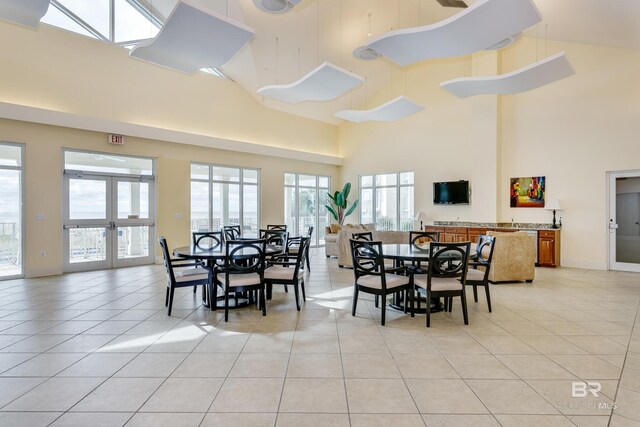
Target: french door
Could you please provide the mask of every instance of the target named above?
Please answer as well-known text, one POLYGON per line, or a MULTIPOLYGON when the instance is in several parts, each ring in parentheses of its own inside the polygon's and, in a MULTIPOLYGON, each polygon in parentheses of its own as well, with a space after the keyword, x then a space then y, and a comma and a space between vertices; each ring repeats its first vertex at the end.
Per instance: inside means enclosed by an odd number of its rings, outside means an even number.
POLYGON ((640 272, 640 171, 626 171, 609 173, 609 231, 609 266, 610 270, 640 272))
POLYGON ((154 262, 155 205, 154 198, 154 177, 133 177, 90 174, 74 171, 64 171, 64 272, 71 272, 149 264, 154 262))

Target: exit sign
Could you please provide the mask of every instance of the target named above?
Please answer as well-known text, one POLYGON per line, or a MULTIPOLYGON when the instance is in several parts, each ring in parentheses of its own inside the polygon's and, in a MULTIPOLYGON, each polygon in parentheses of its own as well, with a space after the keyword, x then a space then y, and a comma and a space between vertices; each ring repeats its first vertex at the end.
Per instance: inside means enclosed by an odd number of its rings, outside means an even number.
POLYGON ((109 137, 109 142, 110 144, 123 145, 124 143, 124 135, 110 134, 109 137))

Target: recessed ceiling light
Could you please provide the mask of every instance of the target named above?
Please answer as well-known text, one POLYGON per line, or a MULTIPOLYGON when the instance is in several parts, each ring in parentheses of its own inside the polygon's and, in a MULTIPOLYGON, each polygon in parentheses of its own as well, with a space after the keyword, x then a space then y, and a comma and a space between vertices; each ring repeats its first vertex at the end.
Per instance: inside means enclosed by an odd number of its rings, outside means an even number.
POLYGON ((287 11, 302 0, 253 0, 254 4, 260 9, 266 12, 271 13, 283 13, 287 11))
POLYGON ((353 51, 353 56, 356 58, 363 60, 367 60, 367 61, 376 59, 380 57, 381 56, 378 52, 367 46, 360 46, 353 51))

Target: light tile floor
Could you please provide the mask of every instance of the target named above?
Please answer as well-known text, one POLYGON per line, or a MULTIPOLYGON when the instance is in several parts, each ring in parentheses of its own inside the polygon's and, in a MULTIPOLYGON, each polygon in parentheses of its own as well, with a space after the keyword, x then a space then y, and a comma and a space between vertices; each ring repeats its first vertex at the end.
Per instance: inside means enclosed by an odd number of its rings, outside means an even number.
POLYGON ((476 305, 469 294, 470 326, 463 326, 459 302, 455 302, 453 313, 436 313, 428 330, 423 315, 412 318, 389 308, 386 327, 379 326, 380 315, 369 296, 362 294, 356 318, 350 315, 353 272, 337 268, 335 259, 326 259, 321 249, 313 251, 311 274, 306 278, 308 299, 300 313, 296 312, 292 294, 277 287, 265 318, 253 307, 231 312, 229 324, 221 321, 222 313, 207 311, 190 289, 178 289, 171 318, 164 307, 165 275, 160 265, 0 282, 0 426, 377 426, 623 426, 640 425, 640 274, 570 269, 538 269, 534 284, 517 283, 491 286, 494 312, 488 313, 483 296, 476 305), (593 390, 584 397, 572 397, 572 383, 589 381, 593 390))

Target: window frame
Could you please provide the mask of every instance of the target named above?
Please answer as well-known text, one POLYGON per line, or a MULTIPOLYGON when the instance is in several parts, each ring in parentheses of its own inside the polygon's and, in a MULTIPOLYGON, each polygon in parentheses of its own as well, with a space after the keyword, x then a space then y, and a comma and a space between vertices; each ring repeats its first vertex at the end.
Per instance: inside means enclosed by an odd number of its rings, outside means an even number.
MULTIPOLYGON (((256 235, 258 235, 260 225, 261 211, 261 168, 244 167, 214 163, 210 163, 191 161, 189 169, 190 173, 189 198, 190 202, 189 217, 189 227, 191 232, 196 231, 192 229, 192 210, 191 183, 195 182, 208 183, 208 227, 209 231, 215 231, 213 225, 213 188, 214 184, 234 184, 239 186, 239 226, 244 227, 244 186, 255 186, 257 197, 257 226, 256 235), (215 167, 231 169, 237 169, 240 173, 238 182, 213 179, 213 171, 215 167), (191 169, 193 165, 204 166, 208 168, 208 179, 193 179, 191 169), (244 171, 252 171, 256 172, 257 178, 255 183, 251 182, 244 182, 244 171)), ((219 224, 221 229, 226 224, 219 224)))
MULTIPOLYGON (((363 223, 362 214, 362 210, 363 190, 372 190, 372 215, 373 224, 377 225, 378 221, 377 214, 377 190, 380 189, 396 188, 396 215, 395 224, 393 228, 394 231, 409 231, 402 229, 401 202, 402 188, 412 188, 413 192, 414 210, 415 208, 415 171, 410 170, 408 171, 404 171, 385 173, 377 173, 358 175, 359 199, 360 200, 359 219, 360 223, 363 223), (392 185, 376 185, 376 177, 384 175, 396 175, 396 184, 392 185), (401 175, 408 173, 412 174, 412 184, 401 184, 401 175), (363 186, 362 181, 363 177, 370 177, 372 182, 371 186, 363 186)), ((413 214, 412 217, 410 229, 413 229, 413 214)))

